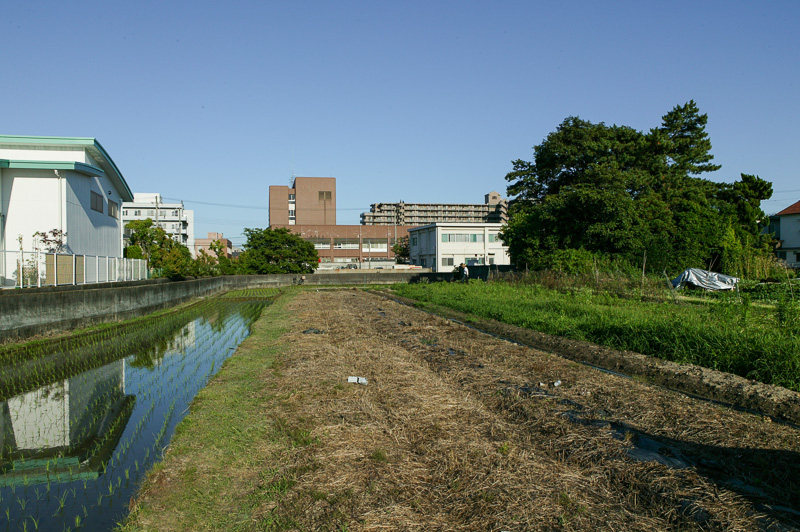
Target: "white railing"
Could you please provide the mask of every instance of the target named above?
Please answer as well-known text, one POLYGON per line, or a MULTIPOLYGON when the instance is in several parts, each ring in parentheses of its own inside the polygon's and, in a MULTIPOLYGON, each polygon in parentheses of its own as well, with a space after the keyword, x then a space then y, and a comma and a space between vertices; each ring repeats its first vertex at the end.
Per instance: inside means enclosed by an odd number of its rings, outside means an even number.
POLYGON ((87 284, 148 279, 147 260, 139 259, 129 259, 105 256, 79 255, 64 253, 48 253, 40 251, 0 251, 0 287, 16 287, 21 288, 87 284))

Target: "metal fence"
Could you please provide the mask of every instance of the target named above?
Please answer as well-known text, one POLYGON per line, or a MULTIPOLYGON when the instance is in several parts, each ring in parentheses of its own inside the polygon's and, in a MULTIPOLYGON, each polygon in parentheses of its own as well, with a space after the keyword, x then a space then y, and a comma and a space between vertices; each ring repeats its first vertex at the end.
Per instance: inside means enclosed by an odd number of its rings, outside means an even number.
POLYGON ((19 288, 87 284, 148 279, 147 261, 142 259, 128 259, 115 257, 58 253, 48 253, 37 251, 0 251, 0 287, 15 287, 19 288))

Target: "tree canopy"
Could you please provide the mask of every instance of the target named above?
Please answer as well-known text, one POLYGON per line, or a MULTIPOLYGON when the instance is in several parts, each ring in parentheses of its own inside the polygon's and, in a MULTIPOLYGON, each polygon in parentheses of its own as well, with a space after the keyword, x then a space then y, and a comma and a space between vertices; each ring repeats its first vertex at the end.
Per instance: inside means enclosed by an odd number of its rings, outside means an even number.
POLYGON ((143 220, 135 220, 127 223, 126 227, 130 232, 130 244, 125 251, 125 257, 130 258, 143 258, 148 260, 148 266, 156 271, 161 276, 173 278, 179 278, 198 274, 189 249, 184 245, 172 239, 164 229, 154 223, 152 219, 147 218, 143 220))
POLYGON ((261 274, 296 273, 313 273, 319 262, 318 254, 313 244, 304 240, 297 235, 292 233, 286 228, 270 229, 257 229, 245 228, 244 233, 247 239, 243 252, 239 259, 240 268, 244 273, 261 274))
POLYGON ((718 269, 737 275, 743 274, 745 256, 755 254, 766 256, 768 238, 760 234, 759 221, 765 218, 759 203, 772 195, 772 184, 756 176, 744 174, 734 184, 716 183, 700 177, 702 173, 718 170, 720 166, 712 164, 711 143, 705 130, 707 115, 701 113, 693 100, 663 115, 661 126, 644 133, 625 126, 594 124, 576 117, 567 118, 535 148, 532 161, 516 160, 507 176, 509 196, 516 196, 511 203, 509 223, 502 234, 515 264, 536 267, 545 265, 554 252, 573 249, 614 256, 640 265, 646 253, 648 267, 653 271, 682 269, 691 266, 718 269))

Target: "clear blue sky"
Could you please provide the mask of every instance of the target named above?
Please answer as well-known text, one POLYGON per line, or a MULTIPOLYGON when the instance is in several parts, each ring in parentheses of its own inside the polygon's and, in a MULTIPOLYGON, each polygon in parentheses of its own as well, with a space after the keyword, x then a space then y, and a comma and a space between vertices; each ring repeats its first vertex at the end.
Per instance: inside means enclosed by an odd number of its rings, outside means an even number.
POLYGON ((763 209, 773 213, 800 199, 800 33, 800 1, 759 2, 701 1, 619 2, 310 1, 278 2, 205 1, 32 1, 4 3, 0 31, 2 45, 1 134, 94 137, 103 144, 135 192, 158 192, 195 210, 196 237, 217 230, 241 245, 243 227, 266 227, 268 186, 288 184, 292 175, 337 177, 338 223, 355 225, 371 203, 392 201, 476 203, 491 189, 504 193, 511 159, 531 159, 533 149, 568 116, 649 130, 674 106, 694 99, 709 119, 707 128, 720 171, 707 176, 716 181, 733 181, 744 171, 772 181, 776 193, 763 209))

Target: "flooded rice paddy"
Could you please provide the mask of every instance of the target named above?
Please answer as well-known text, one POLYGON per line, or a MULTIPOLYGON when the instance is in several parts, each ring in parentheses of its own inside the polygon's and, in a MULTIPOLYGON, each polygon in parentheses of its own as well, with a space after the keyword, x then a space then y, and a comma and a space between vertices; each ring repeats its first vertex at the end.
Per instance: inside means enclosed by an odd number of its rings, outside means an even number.
POLYGON ((0 352, 0 530, 25 531, 110 530, 127 515, 130 501, 147 470, 160 458, 179 421, 186 415, 190 402, 249 333, 250 328, 268 299, 251 291, 238 297, 209 299, 180 311, 142 319, 123 327, 99 331, 71 339, 6 348, 0 352))

